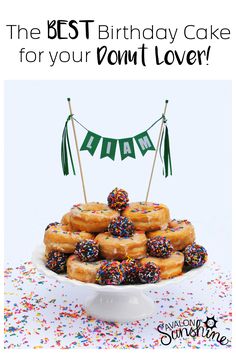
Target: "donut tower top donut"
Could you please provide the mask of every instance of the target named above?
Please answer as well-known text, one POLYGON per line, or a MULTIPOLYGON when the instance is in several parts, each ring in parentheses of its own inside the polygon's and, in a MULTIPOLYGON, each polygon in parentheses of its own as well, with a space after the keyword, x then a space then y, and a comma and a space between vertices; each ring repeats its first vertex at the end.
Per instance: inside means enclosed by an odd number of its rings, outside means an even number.
POLYGON ((153 283, 180 275, 184 272, 203 265, 207 260, 207 252, 205 248, 195 243, 195 230, 190 221, 171 219, 169 210, 166 205, 156 202, 130 202, 127 191, 116 188, 107 196, 107 204, 96 202, 75 204, 62 218, 60 223, 56 222, 51 223, 46 227, 44 236, 45 252, 45 265, 51 270, 59 274, 64 273, 70 278, 85 282, 96 283, 100 285, 127 285, 147 283, 153 283))

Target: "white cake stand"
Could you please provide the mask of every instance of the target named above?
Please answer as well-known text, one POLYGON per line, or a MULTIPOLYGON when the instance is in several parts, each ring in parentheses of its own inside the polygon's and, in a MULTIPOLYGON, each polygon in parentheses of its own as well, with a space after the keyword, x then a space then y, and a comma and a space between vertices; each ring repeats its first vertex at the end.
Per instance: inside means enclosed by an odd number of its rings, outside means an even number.
POLYGON ((85 307, 87 314, 100 320, 116 322, 125 322, 139 320, 150 316, 155 313, 155 306, 153 302, 144 292, 146 290, 156 290, 171 284, 177 284, 182 281, 191 279, 206 269, 206 264, 200 268, 194 269, 172 279, 164 280, 154 284, 125 285, 115 286, 109 285, 103 286, 91 283, 86 283, 76 280, 69 279, 66 275, 62 274, 59 275, 46 268, 45 263, 44 250, 44 246, 38 246, 33 253, 32 258, 32 262, 39 271, 45 275, 58 281, 65 283, 69 283, 77 287, 82 287, 93 290, 94 297, 86 302, 85 307))

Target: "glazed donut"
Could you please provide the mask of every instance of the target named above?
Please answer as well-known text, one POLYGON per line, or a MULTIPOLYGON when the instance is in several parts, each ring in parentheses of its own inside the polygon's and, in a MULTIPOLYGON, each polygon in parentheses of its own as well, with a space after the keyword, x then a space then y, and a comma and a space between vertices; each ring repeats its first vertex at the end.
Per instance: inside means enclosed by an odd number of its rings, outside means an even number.
POLYGON ((147 239, 144 232, 136 231, 132 236, 127 238, 117 237, 112 236, 109 232, 101 233, 96 236, 95 241, 99 244, 100 252, 102 257, 108 260, 123 260, 129 258, 139 259, 146 256, 146 245, 147 239))
POLYGON ((70 217, 71 213, 69 212, 64 215, 63 216, 60 223, 62 224, 69 225, 70 223, 70 217))
POLYGON ((183 253, 179 252, 173 252, 169 258, 165 258, 147 257, 140 260, 141 264, 145 264, 149 262, 152 262, 156 264, 156 265, 160 267, 160 275, 161 279, 166 279, 178 276, 182 273, 182 271, 184 263, 184 257, 183 253))
POLYGON ((174 250, 180 250, 184 249, 187 245, 191 245, 194 242, 195 238, 195 233, 193 225, 188 221, 186 220, 173 220, 168 224, 168 228, 164 230, 158 230, 150 232, 147 232, 147 236, 148 238, 152 238, 157 236, 161 236, 165 237, 170 240, 174 248, 174 250))
POLYGON ((169 210, 165 205, 161 204, 154 203, 148 202, 147 203, 143 202, 137 202, 133 203, 130 203, 128 207, 122 212, 122 215, 130 219, 134 223, 136 230, 149 231, 160 229, 165 229, 167 226, 170 219, 169 210))
POLYGON ((102 260, 94 262, 81 262, 76 255, 70 255, 67 261, 67 276, 71 279, 75 279, 84 282, 91 283, 95 283, 96 281, 96 276, 97 272, 101 265, 104 261, 102 260))
POLYGON ((102 232, 106 230, 111 220, 119 216, 118 212, 110 208, 105 204, 101 203, 91 202, 92 203, 74 205, 71 210, 70 219, 70 224, 73 230, 76 231, 82 230, 88 232, 98 232, 96 233, 102 232))
POLYGON ((44 243, 46 247, 46 251, 45 252, 46 256, 50 251, 55 250, 60 251, 66 253, 73 253, 75 249, 76 244, 80 241, 86 239, 94 239, 94 235, 84 232, 72 232, 69 226, 67 225, 62 224, 57 224, 49 225, 49 226, 46 230, 44 236, 44 243))

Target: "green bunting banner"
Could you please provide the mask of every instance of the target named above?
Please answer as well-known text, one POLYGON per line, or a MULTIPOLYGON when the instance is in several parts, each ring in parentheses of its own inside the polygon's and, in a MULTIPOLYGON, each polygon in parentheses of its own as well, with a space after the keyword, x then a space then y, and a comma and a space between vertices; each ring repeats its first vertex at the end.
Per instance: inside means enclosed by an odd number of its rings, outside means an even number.
POLYGON ((141 133, 133 137, 128 138, 116 139, 103 137, 90 131, 88 131, 80 149, 82 151, 86 150, 93 156, 96 150, 101 139, 102 139, 102 142, 100 158, 108 157, 113 160, 115 160, 115 158, 117 143, 119 144, 120 153, 121 161, 128 157, 136 158, 135 152, 134 141, 135 141, 140 151, 143 156, 145 155, 147 151, 152 150, 156 150, 147 131, 141 133))
POLYGON ((172 169, 170 151, 169 135, 166 123, 167 121, 164 115, 153 123, 148 129, 132 137, 123 138, 117 139, 101 136, 91 131, 90 131, 71 115, 67 118, 62 136, 61 151, 61 159, 64 176, 69 174, 69 161, 70 161, 73 173, 75 174, 75 170, 70 146, 68 130, 68 122, 72 119, 88 132, 87 133, 80 148, 80 151, 88 151, 92 156, 95 154, 101 139, 101 147, 100 158, 102 159, 107 157, 114 161, 116 157, 118 147, 119 147, 120 157, 122 161, 128 157, 136 159, 135 144, 143 157, 149 151, 156 151, 148 132, 156 123, 162 120, 163 126, 159 151, 163 165, 163 173, 165 176, 172 175, 172 169))

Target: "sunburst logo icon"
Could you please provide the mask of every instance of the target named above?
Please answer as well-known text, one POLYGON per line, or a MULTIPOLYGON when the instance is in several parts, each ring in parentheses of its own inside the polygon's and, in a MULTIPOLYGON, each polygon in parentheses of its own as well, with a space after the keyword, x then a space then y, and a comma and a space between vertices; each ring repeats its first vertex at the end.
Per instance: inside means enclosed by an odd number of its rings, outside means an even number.
POLYGON ((208 318, 203 322, 206 326, 208 329, 212 329, 217 327, 216 326, 217 321, 214 316, 210 317, 206 317, 208 318))

